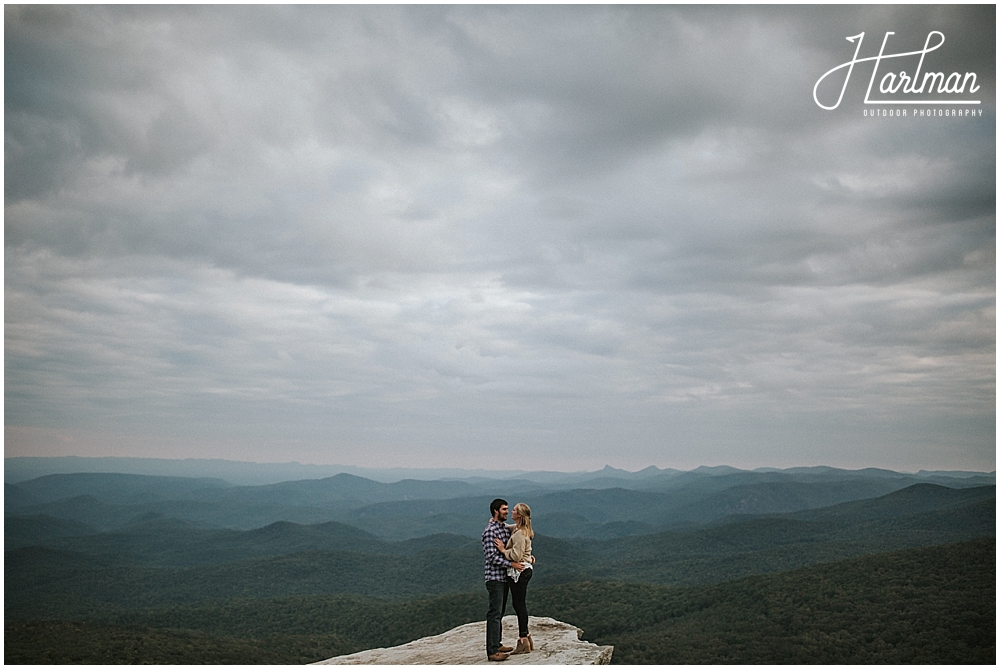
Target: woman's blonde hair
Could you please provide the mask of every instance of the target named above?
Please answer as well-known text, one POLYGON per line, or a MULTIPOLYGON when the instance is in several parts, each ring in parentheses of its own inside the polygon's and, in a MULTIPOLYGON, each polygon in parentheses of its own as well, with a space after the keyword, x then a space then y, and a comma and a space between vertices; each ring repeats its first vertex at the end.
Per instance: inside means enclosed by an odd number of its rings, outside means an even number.
POLYGON ((519 517, 517 521, 517 528, 526 533, 529 539, 533 539, 534 535, 532 528, 530 516, 531 512, 530 508, 525 503, 519 503, 515 505, 513 510, 516 511, 519 517))

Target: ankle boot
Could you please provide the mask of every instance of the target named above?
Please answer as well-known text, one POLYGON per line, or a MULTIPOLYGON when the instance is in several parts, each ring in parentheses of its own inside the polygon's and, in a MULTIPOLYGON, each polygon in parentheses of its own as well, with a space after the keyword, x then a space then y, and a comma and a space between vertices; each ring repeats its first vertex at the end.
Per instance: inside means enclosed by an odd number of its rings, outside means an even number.
POLYGON ((518 639, 515 650, 511 652, 511 655, 524 654, 530 652, 529 647, 526 641, 522 639, 518 639))

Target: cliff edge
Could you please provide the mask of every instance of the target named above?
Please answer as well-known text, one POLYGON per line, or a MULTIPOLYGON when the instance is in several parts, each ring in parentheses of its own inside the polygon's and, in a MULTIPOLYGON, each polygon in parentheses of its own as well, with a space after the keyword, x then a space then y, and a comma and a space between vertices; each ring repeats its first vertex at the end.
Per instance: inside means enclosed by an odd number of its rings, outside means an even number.
MULTIPOLYGON (((503 662, 488 662, 485 653, 485 621, 466 624, 435 636, 426 637, 395 647, 374 649, 328 659, 314 664, 351 664, 422 665, 445 664, 468 665, 482 664, 501 665, 513 664, 576 665, 610 664, 613 646, 601 646, 581 640, 583 631, 576 627, 547 617, 529 617, 529 627, 535 648, 529 654, 513 655, 503 662)), ((515 645, 517 637, 517 622, 514 614, 503 618, 503 641, 509 645, 515 645)))

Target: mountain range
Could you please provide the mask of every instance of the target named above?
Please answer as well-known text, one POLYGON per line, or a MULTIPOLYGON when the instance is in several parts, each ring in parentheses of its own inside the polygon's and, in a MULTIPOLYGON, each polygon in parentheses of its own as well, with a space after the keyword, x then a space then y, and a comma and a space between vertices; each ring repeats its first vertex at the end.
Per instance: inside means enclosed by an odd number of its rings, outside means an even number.
MULTIPOLYGON (((475 590, 482 577, 482 550, 479 538, 443 531, 403 540, 390 540, 350 524, 332 521, 309 525, 282 521, 247 530, 224 528, 153 514, 112 531, 97 531, 78 522, 44 515, 8 516, 5 526, 6 611, 9 615, 34 617, 75 612, 94 606, 128 608, 240 596, 268 597, 325 593, 411 598, 475 590), (437 564, 448 565, 447 569, 422 569, 437 564)), ((714 515, 706 522, 630 536, 558 538, 544 533, 544 516, 539 516, 534 544, 540 563, 535 581, 539 585, 606 578, 622 581, 684 585, 711 583, 903 548, 969 540, 995 535, 995 486, 952 488, 920 482, 882 496, 784 513, 714 515)), ((601 510, 608 517, 651 512, 636 503, 663 494, 607 489, 548 494, 583 511, 601 510)))
POLYGON ((216 528, 251 529, 279 521, 313 524, 335 521, 359 527, 385 539, 399 540, 443 532, 478 537, 491 499, 498 496, 530 504, 538 526, 549 536, 603 538, 641 534, 709 522, 727 516, 790 512, 879 496, 918 483, 934 483, 950 487, 994 485, 995 477, 985 474, 904 474, 882 470, 841 470, 823 467, 780 471, 745 471, 728 468, 701 468, 687 472, 645 470, 632 474, 608 468, 588 475, 569 475, 545 483, 527 478, 448 480, 405 479, 386 483, 342 473, 327 478, 298 480, 252 486, 238 485, 213 477, 194 478, 115 473, 81 473, 51 474, 17 483, 5 483, 5 516, 41 516, 78 523, 100 532, 118 530, 156 518, 174 518, 216 528))
MULTIPOLYGON (((633 473, 610 469, 588 473, 493 478, 479 475, 444 480, 407 479, 378 481, 343 472, 324 477, 245 485, 214 476, 187 477, 115 472, 65 472, 5 484, 5 625, 20 654, 57 663, 76 656, 104 662, 125 636, 168 649, 136 651, 135 662, 157 657, 196 659, 184 647, 229 661, 274 662, 278 658, 311 661, 367 643, 398 643, 477 619, 482 585, 482 533, 491 499, 497 496, 531 505, 537 562, 532 583, 545 605, 567 622, 590 625, 608 643, 626 643, 632 662, 669 661, 675 651, 697 663, 698 651, 670 636, 663 620, 639 631, 600 603, 599 592, 631 593, 619 608, 643 601, 655 611, 657 598, 674 601, 683 620, 702 621, 672 594, 679 588, 718 588, 732 605, 751 610, 756 600, 725 584, 910 550, 961 545, 939 555, 983 560, 996 523, 994 475, 964 472, 902 473, 874 469, 853 471, 825 467, 750 471, 719 467, 681 472, 651 468, 633 473), (286 631, 238 643, 229 636, 213 645, 200 636, 213 617, 258 611, 262 628, 286 631), (323 636, 313 648, 304 633, 357 606, 382 621, 343 622, 351 629, 367 629, 363 636, 323 636), (442 597, 456 607, 399 634, 384 634, 386 623, 442 597), (297 623, 283 622, 291 598, 314 611, 297 623), (585 592, 577 609, 559 598, 585 592), (148 633, 136 631, 135 624, 154 626, 148 633), (45 649, 66 647, 62 656, 45 649)), ((914 583, 926 601, 948 612, 947 623, 921 619, 920 624, 938 630, 935 652, 914 658, 981 658, 989 618, 974 592, 942 590, 933 582, 914 583), (975 651, 949 653, 942 639, 972 625, 975 651), (944 596, 960 596, 977 606, 976 620, 960 621, 944 596)), ((835 598, 873 597, 850 589, 864 577, 852 566, 835 598)), ((782 601, 778 581, 754 581, 768 600, 782 601)), ((831 657, 866 657, 830 641, 831 657)), ((832 640, 848 628, 810 630, 832 640)), ((776 656, 754 650, 747 661, 774 661, 776 656)), ((868 612, 863 617, 869 627, 890 614, 868 612)), ((891 602, 878 602, 878 611, 904 611, 891 602)), ((899 652, 869 656, 898 660, 909 655, 899 652)), ((848 625, 832 613, 823 625, 848 625)), ((728 612, 726 602, 705 604, 728 612)))

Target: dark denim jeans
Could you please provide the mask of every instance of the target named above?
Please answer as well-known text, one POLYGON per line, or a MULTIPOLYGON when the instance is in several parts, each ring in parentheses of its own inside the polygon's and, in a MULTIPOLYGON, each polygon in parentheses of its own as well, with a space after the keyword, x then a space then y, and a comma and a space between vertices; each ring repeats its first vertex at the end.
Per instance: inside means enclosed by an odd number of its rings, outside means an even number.
POLYGON ((489 605, 486 620, 486 650, 487 656, 497 653, 501 644, 502 634, 502 605, 507 585, 502 581, 486 581, 486 586, 489 596, 489 605))
POLYGON ((507 582, 511 593, 513 607, 517 616, 519 628, 519 638, 523 638, 527 636, 529 632, 528 627, 528 614, 526 604, 526 589, 532 575, 533 569, 527 568, 520 573, 517 583, 508 576, 507 582))

